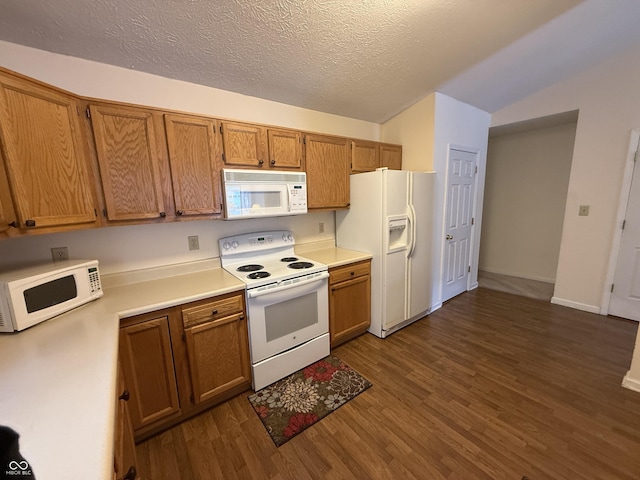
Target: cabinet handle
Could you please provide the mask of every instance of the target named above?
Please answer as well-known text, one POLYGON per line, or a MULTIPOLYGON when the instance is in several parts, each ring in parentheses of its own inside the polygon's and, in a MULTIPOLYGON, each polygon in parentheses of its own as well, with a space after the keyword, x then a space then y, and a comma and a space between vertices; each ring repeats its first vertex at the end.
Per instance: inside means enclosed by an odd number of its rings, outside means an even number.
POLYGON ((8 226, 16 228, 18 227, 18 225, 16 221, 12 221, 12 222, 8 224, 8 226))
POLYGON ((36 225, 36 224, 35 220, 30 220, 32 219, 25 221, 25 226, 28 227, 35 227, 36 225))
POLYGON ((128 390, 126 388, 121 395, 119 397, 120 400, 129 401, 130 397, 130 394, 128 390))
POLYGON ((258 165, 261 166, 264 164, 264 161, 261 159, 258 160, 258 165))
POLYGON ((218 313, 218 310, 216 309, 211 311, 213 312, 210 314, 215 315, 219 314, 218 313))
POLYGON ((135 466, 131 466, 123 478, 123 480, 135 480, 137 476, 137 471, 135 466))
POLYGON ((351 276, 354 276, 356 274, 354 273, 356 272, 352 271, 350 272, 351 276))
POLYGON ((272 166, 275 165, 276 162, 275 159, 272 159, 270 162, 270 163, 272 166))
POLYGON ((184 211, 182 210, 177 210, 176 213, 178 216, 182 216, 184 213, 184 211))
POLYGON ((160 211, 159 216, 162 218, 166 217, 166 212, 161 212, 160 211))

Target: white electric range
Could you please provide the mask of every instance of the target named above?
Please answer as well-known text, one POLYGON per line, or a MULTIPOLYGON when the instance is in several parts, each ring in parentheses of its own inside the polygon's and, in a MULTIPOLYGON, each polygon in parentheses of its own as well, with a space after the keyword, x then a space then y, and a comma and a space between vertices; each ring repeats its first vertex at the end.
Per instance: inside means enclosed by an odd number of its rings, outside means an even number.
POLYGON ((268 231, 226 237, 219 240, 221 266, 246 284, 246 294, 253 386, 256 391, 328 355, 329 351, 328 288, 328 266, 294 254, 295 240, 292 231, 268 231))

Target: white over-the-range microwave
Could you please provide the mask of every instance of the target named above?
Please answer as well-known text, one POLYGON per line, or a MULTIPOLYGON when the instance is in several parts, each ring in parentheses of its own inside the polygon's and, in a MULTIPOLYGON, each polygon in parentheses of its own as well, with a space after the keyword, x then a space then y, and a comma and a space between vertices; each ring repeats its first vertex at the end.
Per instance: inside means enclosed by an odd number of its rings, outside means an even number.
POLYGON ((225 219, 241 219, 280 216, 303 214, 307 213, 307 199, 306 172, 223 169, 223 184, 225 215, 225 219))
POLYGON ((103 296, 100 279, 97 260, 69 260, 60 262, 34 266, 12 271, 0 273, 0 332, 9 332, 20 331, 103 296))

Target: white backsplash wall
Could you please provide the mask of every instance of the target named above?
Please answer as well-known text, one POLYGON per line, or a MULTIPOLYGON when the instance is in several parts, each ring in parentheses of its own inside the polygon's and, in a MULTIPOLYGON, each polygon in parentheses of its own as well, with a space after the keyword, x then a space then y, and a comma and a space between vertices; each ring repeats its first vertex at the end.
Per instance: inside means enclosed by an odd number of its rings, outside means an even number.
POLYGON ((335 221, 333 212, 318 212, 304 215, 259 219, 226 221, 220 220, 208 220, 98 228, 76 231, 0 240, 0 271, 31 263, 51 261, 51 247, 68 247, 70 259, 97 259, 100 263, 101 275, 208 259, 219 257, 218 239, 236 234, 267 230, 293 230, 297 245, 335 239, 335 221), (187 236, 199 236, 199 250, 189 251, 187 236), (319 234, 319 224, 323 224, 324 232, 319 234))

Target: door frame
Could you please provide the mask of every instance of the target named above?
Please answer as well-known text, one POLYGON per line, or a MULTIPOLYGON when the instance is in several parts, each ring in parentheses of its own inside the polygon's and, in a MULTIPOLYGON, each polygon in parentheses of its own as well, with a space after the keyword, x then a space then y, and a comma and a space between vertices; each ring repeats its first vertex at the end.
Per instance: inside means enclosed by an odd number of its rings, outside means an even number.
MULTIPOLYGON (((640 147, 640 128, 631 131, 623 177, 615 223, 613 229, 613 233, 612 246, 610 252, 608 266, 602 293, 600 311, 600 315, 608 315, 612 295, 611 288, 614 281, 615 274, 623 232, 622 225, 626 215, 628 201, 631 193, 632 179, 634 171, 636 154, 640 147)), ((640 168, 639 164, 636 168, 640 168)))
POLYGON ((442 213, 442 221, 439 242, 440 240, 440 300, 439 305, 446 301, 444 295, 446 242, 444 241, 447 219, 447 210, 449 202, 449 169, 452 150, 461 151, 475 155, 475 162, 477 170, 474 176, 474 193, 472 197, 472 203, 471 210, 474 221, 471 228, 469 247, 469 265, 471 269, 467 276, 467 284, 466 291, 474 289, 478 287, 477 278, 477 264, 474 263, 474 255, 476 244, 479 240, 477 233, 479 224, 478 213, 479 178, 481 170, 480 161, 481 149, 455 144, 448 144, 445 170, 444 193, 444 203, 442 213), (474 270, 476 274, 476 281, 472 282, 474 270))

